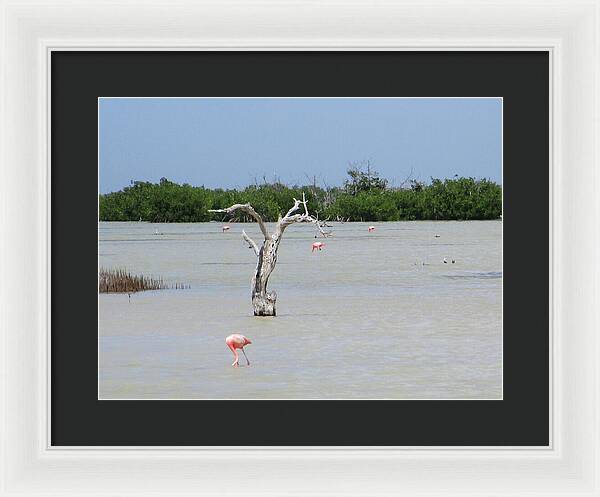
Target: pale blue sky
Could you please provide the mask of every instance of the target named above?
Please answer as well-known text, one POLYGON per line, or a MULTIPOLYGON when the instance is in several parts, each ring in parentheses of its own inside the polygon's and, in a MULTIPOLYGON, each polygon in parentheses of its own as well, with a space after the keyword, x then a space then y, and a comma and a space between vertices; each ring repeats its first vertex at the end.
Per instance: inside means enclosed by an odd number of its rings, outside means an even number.
POLYGON ((100 193, 119 190, 134 180, 158 182, 162 176, 176 182, 225 188, 243 187, 265 176, 270 181, 276 176, 286 183, 304 184, 313 175, 330 186, 343 184, 349 163, 369 160, 374 168, 397 186, 412 170, 414 179, 429 181, 430 177, 447 178, 456 175, 490 179, 501 183, 502 132, 502 102, 501 98, 347 99, 286 98, 282 99, 258 98, 213 99, 201 98, 100 98, 99 103, 100 193))

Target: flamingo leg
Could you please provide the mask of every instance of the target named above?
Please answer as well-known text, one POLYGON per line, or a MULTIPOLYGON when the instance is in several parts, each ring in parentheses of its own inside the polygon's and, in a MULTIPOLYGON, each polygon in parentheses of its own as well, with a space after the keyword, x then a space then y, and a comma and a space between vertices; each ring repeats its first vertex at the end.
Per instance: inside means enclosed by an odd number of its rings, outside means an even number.
POLYGON ((249 367, 250 363, 246 355, 243 346, 241 349, 247 361, 247 364, 249 367))
POLYGON ((233 345, 228 343, 227 345, 230 349, 234 355, 235 359, 233 363, 232 362, 232 366, 237 367, 239 363, 239 357, 237 352, 234 346, 233 345))

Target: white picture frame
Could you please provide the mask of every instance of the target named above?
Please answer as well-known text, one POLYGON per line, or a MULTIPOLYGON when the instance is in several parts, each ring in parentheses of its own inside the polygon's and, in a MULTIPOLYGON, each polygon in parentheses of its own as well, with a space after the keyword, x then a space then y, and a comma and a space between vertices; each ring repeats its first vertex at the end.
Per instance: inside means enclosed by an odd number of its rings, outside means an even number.
POLYGON ((1 100, 0 257, 1 320, 0 445, 0 495, 198 495, 373 495, 538 495, 542 494, 600 496, 600 265, 598 249, 600 240, 600 2, 571 0, 502 2, 465 0, 409 2, 326 1, 322 2, 201 2, 189 0, 149 4, 136 0, 79 2, 14 0, 0 3, 1 100), (89 447, 50 447, 49 442, 49 322, 50 246, 49 53, 64 50, 98 50, 541 50, 550 52, 550 244, 550 381, 551 445, 547 448, 507 447, 252 447, 89 447))

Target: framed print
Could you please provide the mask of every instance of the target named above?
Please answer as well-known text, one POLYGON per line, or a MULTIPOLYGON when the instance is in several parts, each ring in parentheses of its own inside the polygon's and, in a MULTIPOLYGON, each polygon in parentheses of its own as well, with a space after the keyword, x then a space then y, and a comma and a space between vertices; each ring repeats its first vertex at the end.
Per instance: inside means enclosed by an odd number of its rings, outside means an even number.
POLYGON ((73 7, 51 2, 42 5, 2 4, 6 35, 2 45, 3 255, 3 334, 1 494, 78 494, 93 488, 100 494, 231 494, 239 483, 250 494, 328 495, 496 493, 500 495, 567 494, 598 495, 598 310, 598 174, 598 2, 522 4, 393 4, 249 5, 181 3, 176 6, 82 3, 73 7), (230 480, 233 468, 245 468, 239 480, 230 480))
POLYGON ((526 224, 515 214, 527 207, 540 222, 548 217, 546 189, 537 192, 535 204, 524 192, 549 181, 547 149, 549 53, 539 52, 191 52, 62 52, 51 53, 52 136, 53 170, 53 270, 63 276, 53 282, 52 387, 52 445, 384 445, 549 446, 548 401, 548 266, 538 254, 548 252, 547 223, 526 224), (375 158, 344 165, 348 147, 366 154, 370 149, 391 163, 386 172, 375 170, 375 158), (81 280, 83 267, 100 272, 100 294, 94 282, 73 295, 66 289, 81 280), (157 406, 178 421, 150 431, 138 419, 155 420, 157 406), (241 89, 234 76, 251 70, 256 76, 241 89), (79 164, 87 155, 99 164, 86 175, 79 164), (68 337, 77 328, 99 330, 72 341, 68 337), (416 177, 394 179, 394 175, 411 175, 394 161, 410 164, 416 177), (238 419, 244 419, 252 430, 227 430, 238 419), (407 420, 406 428, 385 429, 400 416, 407 420), (65 315, 60 295, 66 295, 73 312, 65 315), (70 221, 95 229, 68 230, 70 221), (355 426, 356 420, 381 419, 380 429, 368 421, 355 426), (527 322, 528 337, 516 331, 527 322), (454 79, 445 70, 451 63, 454 79))

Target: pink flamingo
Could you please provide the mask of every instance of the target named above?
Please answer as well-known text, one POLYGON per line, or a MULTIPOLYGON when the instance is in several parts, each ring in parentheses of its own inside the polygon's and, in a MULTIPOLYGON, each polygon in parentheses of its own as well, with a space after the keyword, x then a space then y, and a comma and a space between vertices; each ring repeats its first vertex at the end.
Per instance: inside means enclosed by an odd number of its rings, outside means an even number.
POLYGON ((369 226, 368 228, 368 232, 376 231, 375 230, 375 226, 369 226))
POLYGON ((230 230, 230 226, 228 225, 224 225, 222 228, 222 232, 224 232, 230 230))
POLYGON ((322 242, 314 242, 312 245, 312 251, 310 252, 314 252, 315 250, 319 250, 319 251, 326 245, 322 242))
POLYGON ((244 350, 244 346, 252 343, 248 338, 243 335, 239 334, 233 334, 224 339, 227 345, 233 353, 235 358, 235 359, 231 366, 238 367, 239 363, 239 358, 238 354, 237 349, 241 349, 247 361, 247 364, 249 367, 250 363, 246 355, 244 350))

